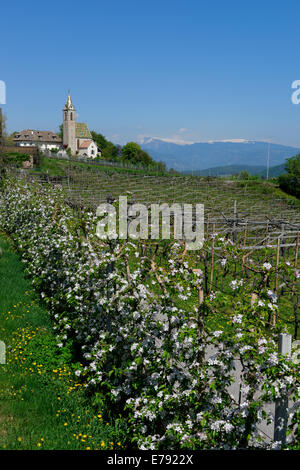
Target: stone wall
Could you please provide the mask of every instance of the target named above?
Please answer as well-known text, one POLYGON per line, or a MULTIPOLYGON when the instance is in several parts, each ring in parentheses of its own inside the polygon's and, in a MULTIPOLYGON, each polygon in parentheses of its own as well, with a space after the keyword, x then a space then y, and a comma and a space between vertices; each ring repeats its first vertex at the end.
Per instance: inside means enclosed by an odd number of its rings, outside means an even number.
POLYGON ((33 157, 34 156, 30 155, 30 159, 31 160, 22 162, 22 168, 27 169, 33 168, 33 157))

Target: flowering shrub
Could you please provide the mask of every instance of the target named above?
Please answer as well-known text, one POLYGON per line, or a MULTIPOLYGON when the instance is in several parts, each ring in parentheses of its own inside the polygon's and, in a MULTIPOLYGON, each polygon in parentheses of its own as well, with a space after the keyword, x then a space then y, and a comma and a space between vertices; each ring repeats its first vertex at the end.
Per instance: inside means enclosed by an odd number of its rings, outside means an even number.
MULTIPOLYGON (((37 185, 28 185, 9 180, 3 189, 0 210, 1 227, 13 237, 34 285, 49 307, 58 346, 71 344, 82 365, 75 373, 78 377, 84 376, 96 403, 108 405, 114 414, 126 416, 132 425, 131 441, 140 449, 182 448, 199 449, 218 448, 233 449, 266 446, 256 427, 267 416, 263 408, 265 403, 287 395, 295 401, 299 399, 299 372, 292 363, 278 354, 276 342, 278 328, 268 325, 269 317, 277 308, 277 297, 271 289, 261 287, 259 300, 251 301, 252 286, 237 276, 230 283, 231 293, 212 292, 199 303, 197 298, 206 276, 200 270, 192 269, 191 263, 184 260, 184 247, 178 243, 164 243, 164 256, 160 265, 154 256, 146 256, 138 243, 121 240, 100 241, 95 234, 98 217, 88 209, 77 211, 66 206, 61 190, 37 185), (207 328, 207 321, 222 305, 228 311, 226 328, 214 331, 207 328), (233 381, 233 367, 238 358, 241 363, 241 400, 237 401, 229 391, 233 381), (213 349, 213 356, 209 357, 208 348, 213 349)), ((221 266, 226 270, 231 261, 237 257, 237 248, 228 241, 215 234, 215 245, 222 249, 221 266)), ((265 279, 272 274, 272 266, 265 263, 261 266, 251 265, 265 279)), ((295 276, 289 266, 282 266, 285 275, 295 276)), ((294 433, 298 423, 294 416, 290 431, 294 433)))

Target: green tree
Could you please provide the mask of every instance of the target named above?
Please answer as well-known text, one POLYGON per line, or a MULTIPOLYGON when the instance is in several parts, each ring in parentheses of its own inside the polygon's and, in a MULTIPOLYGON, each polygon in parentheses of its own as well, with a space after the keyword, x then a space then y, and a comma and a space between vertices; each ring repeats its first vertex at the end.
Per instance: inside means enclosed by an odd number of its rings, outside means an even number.
POLYGON ((122 152, 122 160, 125 162, 129 162, 135 164, 152 165, 154 164, 154 162, 148 153, 141 149, 141 148, 137 143, 133 142, 129 142, 123 147, 122 152))
POLYGON ((0 135, 0 147, 3 146, 13 145, 13 135, 14 133, 10 135, 7 132, 6 122, 7 120, 5 115, 0 111, 0 126, 1 130, 0 135))
POLYGON ((96 143, 98 148, 101 152, 102 155, 101 155, 103 159, 107 160, 116 161, 120 159, 121 154, 121 150, 120 146, 116 145, 109 141, 100 133, 96 133, 95 131, 91 131, 91 134, 93 139, 96 143))
POLYGON ((246 180, 250 179, 251 175, 250 175, 249 171, 245 170, 242 170, 239 174, 239 179, 246 180))
POLYGON ((161 162, 154 162, 155 166, 155 169, 161 172, 165 172, 167 171, 167 167, 166 167, 165 163, 160 161, 161 162))
POLYGON ((279 176, 279 184, 280 188, 290 194, 300 198, 300 154, 295 156, 288 159, 287 158, 286 167, 287 174, 283 174, 279 176))

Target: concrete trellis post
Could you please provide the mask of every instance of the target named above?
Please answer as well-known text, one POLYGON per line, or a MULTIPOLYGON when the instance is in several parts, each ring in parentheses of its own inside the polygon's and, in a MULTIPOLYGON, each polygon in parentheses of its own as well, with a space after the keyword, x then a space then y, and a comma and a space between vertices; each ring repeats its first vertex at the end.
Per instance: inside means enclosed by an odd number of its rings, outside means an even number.
MULTIPOLYGON (((286 436, 288 420, 288 397, 284 397, 281 399, 276 400, 275 407, 274 437, 274 441, 279 442, 284 446, 286 442, 286 436)), ((278 352, 288 357, 291 356, 292 336, 288 334, 279 334, 278 352)))
POLYGON ((5 343, 2 341, 0 341, 0 364, 6 364, 6 350, 5 343))

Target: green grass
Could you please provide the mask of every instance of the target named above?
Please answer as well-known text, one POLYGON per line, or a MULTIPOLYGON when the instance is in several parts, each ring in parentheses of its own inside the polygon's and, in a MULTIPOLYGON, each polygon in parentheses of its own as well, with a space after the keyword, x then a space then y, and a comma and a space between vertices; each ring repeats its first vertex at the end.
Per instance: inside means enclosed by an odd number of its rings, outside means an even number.
POLYGON ((72 364, 72 355, 69 347, 62 350, 57 348, 48 313, 44 306, 40 304, 36 295, 31 289, 30 282, 25 278, 22 265, 10 242, 4 235, 0 233, 0 245, 2 252, 0 259, 0 339, 5 342, 7 350, 6 365, 0 365, 0 449, 119 449, 123 447, 121 437, 126 425, 110 423, 105 418, 105 411, 99 410, 86 396, 84 383, 75 380, 73 371, 76 365, 72 364))
POLYGON ((115 174, 126 174, 149 175, 164 175, 165 173, 161 171, 156 169, 136 168, 128 168, 116 166, 105 165, 105 161, 91 164, 74 160, 67 160, 43 157, 39 168, 34 168, 33 173, 48 173, 51 177, 60 176, 67 176, 67 169, 71 167, 78 170, 81 169, 88 171, 97 172, 102 172, 106 173, 110 175, 115 174))

